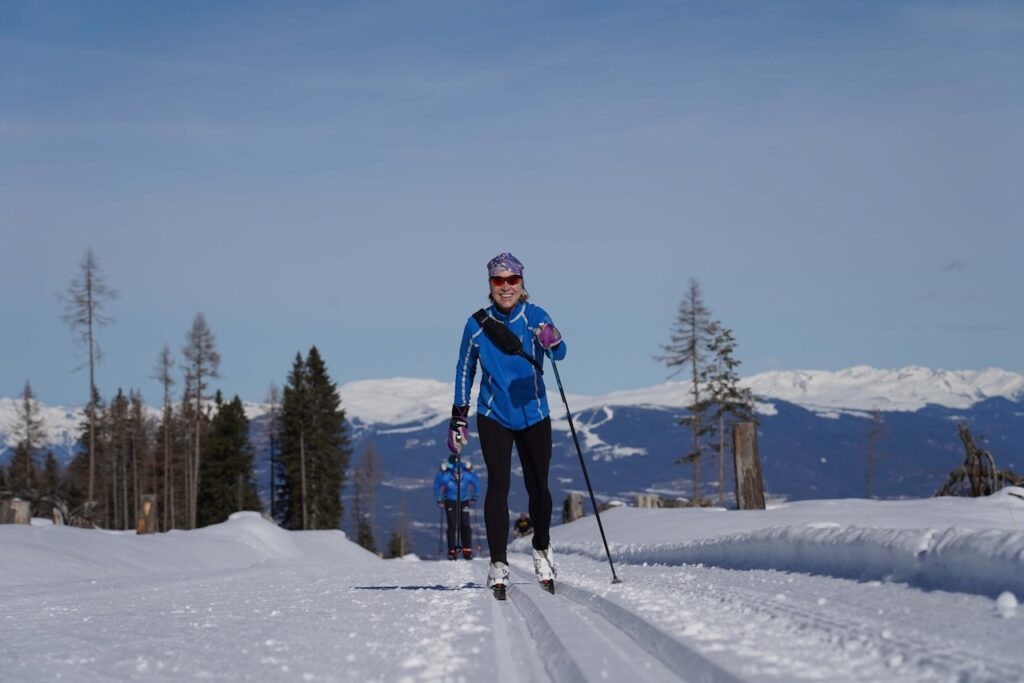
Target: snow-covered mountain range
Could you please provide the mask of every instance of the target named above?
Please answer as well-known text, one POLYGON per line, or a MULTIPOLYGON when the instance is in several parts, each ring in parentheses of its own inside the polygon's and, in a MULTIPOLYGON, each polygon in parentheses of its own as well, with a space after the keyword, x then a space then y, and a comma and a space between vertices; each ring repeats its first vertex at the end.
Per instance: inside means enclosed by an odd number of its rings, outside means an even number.
MULTIPOLYGON (((875 369, 865 365, 837 371, 807 370, 770 371, 744 378, 741 384, 750 388, 759 399, 758 412, 765 415, 775 414, 774 400, 781 400, 823 416, 879 410, 885 412, 914 412, 928 405, 965 409, 987 399, 999 397, 1014 401, 1024 395, 1024 374, 993 368, 978 371, 964 370, 937 370, 915 366, 896 369, 875 369)), ((342 403, 350 420, 356 425, 383 428, 390 433, 428 428, 439 425, 449 418, 453 391, 452 384, 435 380, 399 377, 345 383, 339 387, 342 403)), ((616 391, 601 395, 567 394, 569 407, 575 412, 608 407, 642 407, 681 410, 690 402, 689 385, 682 381, 671 381, 650 387, 616 391)), ((49 443, 64 451, 77 439, 85 408, 39 404, 49 443)), ((16 431, 18 398, 0 398, 0 449, 13 445, 11 436, 16 431)), ((266 414, 266 404, 245 403, 250 420, 266 414)), ((549 402, 556 417, 561 414, 561 397, 556 393, 549 393, 549 402)))

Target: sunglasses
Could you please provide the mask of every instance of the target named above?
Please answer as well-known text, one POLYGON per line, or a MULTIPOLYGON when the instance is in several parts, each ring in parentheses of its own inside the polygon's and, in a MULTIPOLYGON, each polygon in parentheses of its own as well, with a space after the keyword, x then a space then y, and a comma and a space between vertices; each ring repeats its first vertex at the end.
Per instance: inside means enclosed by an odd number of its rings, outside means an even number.
POLYGON ((491 276, 489 279, 490 284, 496 287, 501 286, 506 283, 511 286, 518 285, 522 280, 522 275, 511 275, 509 276, 491 276))

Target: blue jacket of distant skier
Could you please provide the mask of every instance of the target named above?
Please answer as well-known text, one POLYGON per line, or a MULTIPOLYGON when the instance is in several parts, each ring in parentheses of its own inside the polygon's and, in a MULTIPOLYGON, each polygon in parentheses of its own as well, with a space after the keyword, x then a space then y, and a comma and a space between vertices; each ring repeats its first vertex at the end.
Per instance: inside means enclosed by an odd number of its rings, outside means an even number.
MULTIPOLYGON (((438 472, 435 478, 434 487, 435 500, 440 500, 456 501, 456 483, 454 471, 454 465, 450 465, 442 472, 438 472)), ((460 475, 461 501, 476 499, 480 484, 479 479, 476 473, 466 469, 460 464, 461 470, 460 475)))
MULTIPOLYGON (((525 429, 549 416, 549 408, 542 373, 522 356, 506 354, 489 339, 479 323, 471 316, 465 325, 456 371, 454 405, 468 406, 478 361, 482 371, 477 407, 477 413, 493 419, 509 429, 516 430, 525 429)), ((553 324, 545 309, 527 302, 520 302, 507 316, 493 305, 485 309, 488 316, 502 323, 521 340, 525 352, 533 357, 539 364, 543 364, 544 350, 536 339, 536 332, 542 324, 553 324)), ((560 361, 566 356, 567 348, 564 340, 552 350, 553 360, 560 361)))

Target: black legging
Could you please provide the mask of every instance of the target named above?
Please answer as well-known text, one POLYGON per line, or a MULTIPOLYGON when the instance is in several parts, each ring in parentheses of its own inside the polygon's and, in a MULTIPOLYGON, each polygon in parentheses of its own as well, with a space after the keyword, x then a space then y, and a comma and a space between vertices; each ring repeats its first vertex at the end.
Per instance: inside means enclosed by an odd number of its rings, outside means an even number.
POLYGON ((478 414, 477 426, 480 443, 487 470, 487 486, 484 509, 488 543, 492 562, 507 562, 507 542, 510 522, 508 504, 511 474, 511 451, 514 443, 518 452, 529 501, 529 515, 534 525, 533 547, 541 551, 548 547, 552 508, 552 498, 547 484, 552 450, 551 425, 549 417, 522 430, 511 430, 492 419, 478 414))
MULTIPOLYGON (((456 548, 456 501, 446 499, 444 503, 447 520, 447 541, 449 550, 456 548)), ((467 501, 463 501, 461 513, 461 541, 458 546, 465 549, 472 549, 472 543, 469 506, 467 501)))

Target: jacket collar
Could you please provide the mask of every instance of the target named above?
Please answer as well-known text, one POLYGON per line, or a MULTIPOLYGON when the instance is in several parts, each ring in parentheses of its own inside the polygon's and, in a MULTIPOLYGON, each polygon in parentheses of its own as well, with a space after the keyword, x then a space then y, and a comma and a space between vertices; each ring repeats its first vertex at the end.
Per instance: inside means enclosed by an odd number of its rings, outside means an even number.
POLYGON ((516 318, 523 310, 526 304, 522 300, 507 314, 503 313, 493 302, 490 308, 492 317, 504 323, 507 323, 516 318))

